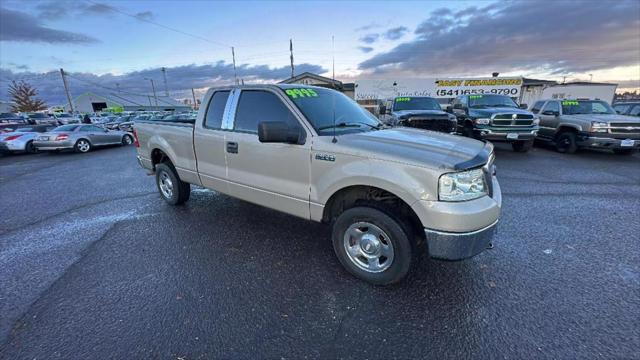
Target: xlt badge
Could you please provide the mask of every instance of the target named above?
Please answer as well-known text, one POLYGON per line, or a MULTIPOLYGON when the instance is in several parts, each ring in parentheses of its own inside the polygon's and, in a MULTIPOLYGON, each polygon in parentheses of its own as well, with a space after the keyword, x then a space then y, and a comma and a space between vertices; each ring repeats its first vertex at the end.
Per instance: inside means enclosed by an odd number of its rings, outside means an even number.
POLYGON ((316 160, 329 161, 334 162, 335 160, 335 155, 317 153, 315 154, 315 158, 316 160))

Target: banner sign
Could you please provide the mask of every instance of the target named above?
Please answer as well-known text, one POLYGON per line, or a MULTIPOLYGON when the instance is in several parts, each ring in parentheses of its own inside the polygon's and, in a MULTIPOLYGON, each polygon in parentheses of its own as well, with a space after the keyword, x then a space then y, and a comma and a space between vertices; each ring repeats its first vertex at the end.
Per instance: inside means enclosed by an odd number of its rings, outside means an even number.
POLYGON ((356 81, 356 92, 355 96, 356 100, 379 99, 389 99, 401 96, 422 96, 438 98, 454 98, 459 95, 480 94, 495 94, 506 95, 510 97, 519 97, 523 79, 519 77, 508 78, 504 77, 496 78, 428 78, 422 79, 410 78, 404 79, 362 80, 356 81))

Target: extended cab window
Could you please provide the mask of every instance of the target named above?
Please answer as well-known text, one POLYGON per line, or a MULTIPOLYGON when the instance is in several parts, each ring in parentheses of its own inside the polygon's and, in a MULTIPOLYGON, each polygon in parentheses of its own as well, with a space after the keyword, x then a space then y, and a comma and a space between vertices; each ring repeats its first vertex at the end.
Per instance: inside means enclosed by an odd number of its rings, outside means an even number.
POLYGON ((260 122, 271 121, 282 121, 287 123, 293 127, 299 125, 294 116, 280 99, 274 94, 270 92, 261 90, 243 90, 241 93, 234 122, 234 130, 256 133, 260 122))
POLYGON ((620 114, 624 114, 627 112, 631 105, 627 104, 620 104, 618 105, 614 105, 613 107, 616 112, 620 114))
POLYGON ((531 110, 532 113, 537 114, 541 109, 544 103, 544 101, 539 101, 535 103, 531 110))
POLYGON ((207 109, 206 116, 204 122, 204 127, 214 129, 220 129, 221 127, 225 108, 230 91, 216 91, 213 95, 210 101, 207 109))

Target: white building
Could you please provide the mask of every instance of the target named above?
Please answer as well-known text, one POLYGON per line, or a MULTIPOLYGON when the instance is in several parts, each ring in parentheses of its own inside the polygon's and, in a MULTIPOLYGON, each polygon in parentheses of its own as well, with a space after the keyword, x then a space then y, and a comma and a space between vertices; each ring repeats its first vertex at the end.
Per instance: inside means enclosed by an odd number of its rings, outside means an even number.
MULTIPOLYGON (((88 92, 77 97, 73 100, 74 106, 74 111, 82 113, 92 113, 102 111, 108 108, 119 108, 123 111, 188 111, 193 109, 189 106, 179 102, 172 98, 164 96, 142 95, 135 95, 120 93, 99 94, 88 92)), ((64 110, 69 111, 69 106, 67 103, 64 110)))

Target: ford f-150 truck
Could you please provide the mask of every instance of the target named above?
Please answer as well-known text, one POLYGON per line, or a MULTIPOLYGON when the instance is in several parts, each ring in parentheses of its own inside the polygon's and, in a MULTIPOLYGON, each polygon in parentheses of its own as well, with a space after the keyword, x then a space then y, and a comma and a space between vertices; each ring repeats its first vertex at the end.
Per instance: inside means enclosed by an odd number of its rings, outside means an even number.
MULTIPOLYGON (((468 137, 489 140, 493 142, 507 142, 511 143, 513 150, 519 152, 527 152, 532 146, 539 128, 539 119, 526 109, 522 109, 508 96, 492 94, 484 95, 465 95, 459 96, 454 100, 450 109, 457 117, 459 132, 468 137)), ((526 108, 526 104, 521 107, 526 108)))
POLYGON ((614 153, 622 155, 631 155, 635 150, 640 149, 640 121, 634 117, 617 114, 608 103, 600 100, 549 99, 537 101, 532 108, 532 112, 536 113, 540 118, 540 129, 539 136, 540 140, 550 141, 555 144, 557 150, 562 153, 574 153, 578 148, 611 149, 614 153))
POLYGON ((442 110, 441 106, 435 98, 427 97, 408 97, 397 97, 382 109, 382 113, 387 115, 382 119, 387 124, 404 126, 436 131, 448 133, 456 133, 457 129, 457 122, 455 116, 442 110))
POLYGON ((169 204, 178 205, 190 199, 190 185, 202 186, 244 200, 313 221, 331 224, 333 248, 341 264, 352 274, 373 284, 389 284, 401 280, 409 271, 419 250, 425 246, 431 257, 450 260, 459 260, 473 256, 491 246, 501 209, 501 192, 495 173, 493 148, 491 144, 458 136, 401 127, 390 129, 344 94, 326 88, 296 85, 244 85, 208 89, 195 122, 179 121, 135 121, 134 132, 138 160, 142 167, 155 175, 158 191, 169 204))

